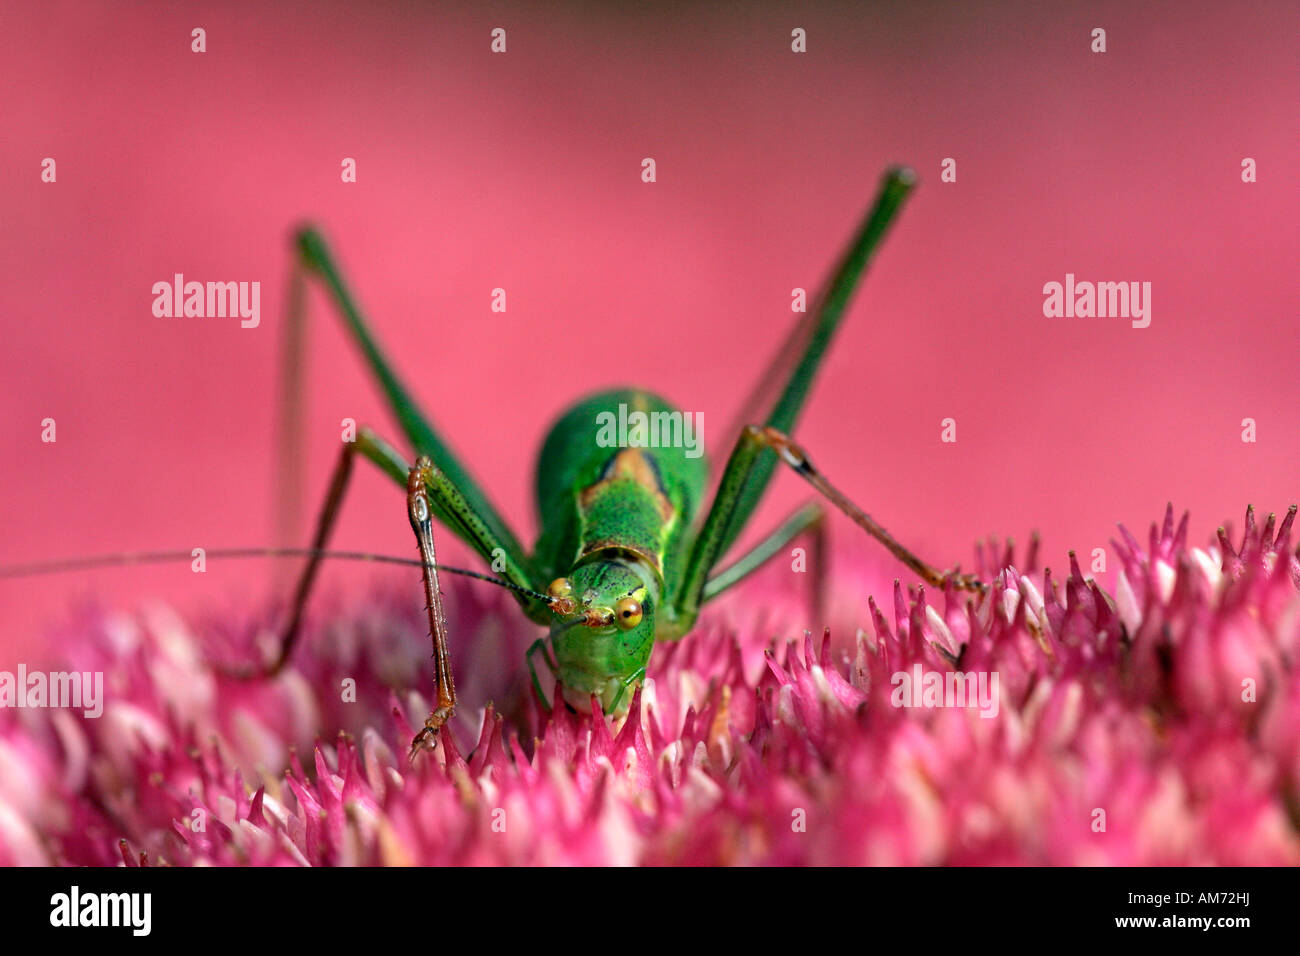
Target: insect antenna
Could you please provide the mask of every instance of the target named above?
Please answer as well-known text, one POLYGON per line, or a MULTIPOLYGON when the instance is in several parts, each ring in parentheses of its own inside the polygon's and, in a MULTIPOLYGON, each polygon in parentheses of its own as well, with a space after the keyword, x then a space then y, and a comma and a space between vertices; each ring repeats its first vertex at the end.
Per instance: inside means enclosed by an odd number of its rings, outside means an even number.
MULTIPOLYGON (((98 555, 6 566, 0 566, 0 579, 27 577, 115 567, 191 560, 194 556, 192 551, 153 551, 149 552, 126 552, 108 555, 98 555)), ((319 557, 324 559, 389 564, 420 568, 425 563, 418 559, 354 551, 285 547, 248 547, 240 548, 208 549, 204 555, 209 558, 226 559, 319 557)), ((476 571, 440 564, 427 565, 441 572, 477 579, 551 604, 556 600, 552 596, 476 571)))

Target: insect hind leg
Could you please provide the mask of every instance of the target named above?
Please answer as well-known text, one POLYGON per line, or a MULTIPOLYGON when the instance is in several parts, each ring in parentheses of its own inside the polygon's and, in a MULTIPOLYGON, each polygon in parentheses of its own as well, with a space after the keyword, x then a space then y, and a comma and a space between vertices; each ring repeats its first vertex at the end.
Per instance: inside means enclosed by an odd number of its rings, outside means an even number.
POLYGON ((975 575, 963 574, 957 568, 943 573, 923 561, 909 549, 896 539, 881 525, 829 482, 814 466, 803 448, 782 432, 774 428, 750 426, 745 431, 745 438, 775 451, 780 459, 813 486, 821 495, 880 543, 900 561, 930 585, 941 588, 952 583, 958 590, 981 592, 987 588, 975 575))
POLYGON ((334 470, 327 495, 318 517, 312 545, 313 553, 300 573, 292 601, 289 619, 281 631, 275 655, 271 660, 248 666, 219 668, 223 673, 242 679, 272 678, 283 669, 291 655, 301 632, 307 603, 317 577, 324 550, 327 546, 347 491, 355 456, 359 453, 377 465, 387 474, 399 482, 405 482, 408 466, 398 452, 369 428, 361 427, 354 442, 345 442, 334 470))

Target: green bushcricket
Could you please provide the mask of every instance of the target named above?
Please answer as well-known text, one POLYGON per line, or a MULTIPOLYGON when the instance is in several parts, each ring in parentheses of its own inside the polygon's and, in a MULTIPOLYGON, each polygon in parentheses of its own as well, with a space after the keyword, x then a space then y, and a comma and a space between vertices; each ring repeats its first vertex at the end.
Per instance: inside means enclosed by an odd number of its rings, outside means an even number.
POLYGON ((669 403, 645 390, 621 389, 590 395, 564 412, 545 438, 537 464, 535 491, 541 532, 531 553, 525 550, 489 498, 423 415, 376 341, 321 235, 310 227, 296 234, 297 279, 291 287, 288 335, 303 321, 302 276, 313 276, 323 283, 417 457, 413 464, 370 428, 359 428, 355 442, 345 443, 317 524, 312 556, 302 571, 277 657, 256 671, 273 674, 285 664, 299 634, 306 603, 358 454, 405 487, 408 518, 417 538, 434 652, 438 698, 411 750, 432 742, 456 707, 432 529, 434 518, 466 542, 513 592, 526 616, 549 629, 527 651, 527 662, 540 695, 535 659, 540 656, 570 705, 586 710, 594 696, 605 713, 622 714, 643 677, 656 641, 676 640, 692 630, 702 606, 748 576, 803 532, 819 528, 824 514, 818 501, 804 506, 726 567, 718 566, 746 525, 780 460, 789 466, 930 585, 952 581, 966 590, 982 587, 973 577, 939 572, 916 557, 824 479, 789 437, 816 373, 866 266, 916 181, 911 170, 896 167, 885 174, 878 195, 813 307, 800 319, 751 394, 729 438, 733 444, 707 511, 701 509, 710 481, 706 459, 684 447, 612 447, 601 435, 602 414, 680 415, 669 403))
MULTIPOLYGON (((529 554, 486 495, 417 407, 370 331, 321 235, 311 227, 298 231, 285 328, 282 422, 281 514, 290 514, 296 492, 306 278, 321 280, 416 456, 413 464, 369 427, 358 428, 355 441, 344 443, 310 546, 209 550, 210 557, 307 556, 273 660, 233 671, 245 677, 271 676, 284 667, 299 636, 307 602, 323 558, 374 560, 421 566, 435 664, 436 702, 411 750, 432 744, 457 707, 438 571, 483 579, 511 590, 527 617, 549 629, 525 655, 539 697, 546 698, 535 668, 538 656, 553 675, 567 704, 586 710, 594 697, 606 714, 625 713, 657 641, 676 640, 692 630, 702 606, 750 575, 804 532, 820 536, 824 513, 818 500, 801 508, 725 567, 719 565, 749 521, 780 460, 927 583, 976 590, 985 587, 972 576, 938 571, 915 556, 824 478, 789 434, 865 267, 915 183, 912 171, 899 167, 886 172, 879 193, 815 303, 795 326, 749 395, 726 438, 732 448, 706 511, 701 507, 710 490, 710 470, 694 442, 611 442, 607 420, 630 420, 637 412, 662 425, 685 425, 686 416, 652 393, 634 388, 589 395, 563 413, 543 441, 536 471, 536 502, 542 531, 529 554), (327 550, 357 454, 405 487, 407 516, 418 542, 418 561, 327 550), (463 540, 490 566, 494 576, 437 564, 432 528, 435 518, 463 540)), ((187 553, 157 552, 84 558, 0 569, 0 578, 190 557, 187 553)))

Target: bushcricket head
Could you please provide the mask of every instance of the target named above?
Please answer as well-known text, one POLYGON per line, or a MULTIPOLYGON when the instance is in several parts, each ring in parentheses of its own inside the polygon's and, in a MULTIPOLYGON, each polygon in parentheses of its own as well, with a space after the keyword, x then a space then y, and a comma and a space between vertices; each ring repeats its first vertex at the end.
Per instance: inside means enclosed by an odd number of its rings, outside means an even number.
POLYGON ((553 581, 549 590, 555 599, 550 636, 565 700, 576 709, 589 712, 593 694, 605 713, 621 714, 627 710, 654 646, 655 611, 658 589, 654 574, 637 559, 620 557, 591 559, 575 568, 568 577, 553 581))

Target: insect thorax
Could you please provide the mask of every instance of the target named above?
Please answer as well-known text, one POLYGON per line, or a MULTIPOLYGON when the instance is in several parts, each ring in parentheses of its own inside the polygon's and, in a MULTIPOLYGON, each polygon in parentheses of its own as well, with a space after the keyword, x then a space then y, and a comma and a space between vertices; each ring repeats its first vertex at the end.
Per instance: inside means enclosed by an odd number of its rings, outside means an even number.
POLYGON ((654 570, 662 585, 660 590, 665 604, 676 598, 686 536, 707 484, 707 465, 702 453, 685 447, 633 447, 610 444, 609 422, 636 412, 647 414, 682 414, 657 396, 634 390, 618 390, 593 395, 570 408, 548 433, 537 467, 537 501, 542 532, 536 550, 538 561, 550 576, 563 576, 579 561, 602 552, 633 554, 654 570))

